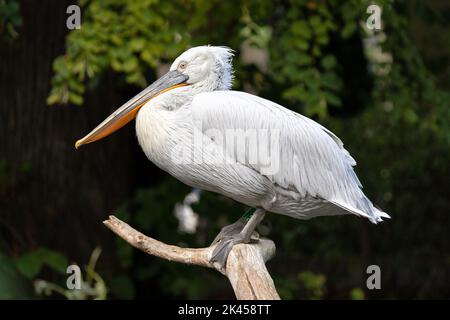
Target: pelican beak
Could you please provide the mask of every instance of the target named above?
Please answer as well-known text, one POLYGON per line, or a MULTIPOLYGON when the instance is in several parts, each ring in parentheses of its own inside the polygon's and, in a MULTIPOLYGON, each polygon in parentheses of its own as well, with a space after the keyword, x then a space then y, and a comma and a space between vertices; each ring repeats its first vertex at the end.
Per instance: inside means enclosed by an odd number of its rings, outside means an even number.
POLYGON ((174 70, 167 73, 123 105, 119 108, 102 122, 93 130, 83 138, 76 141, 75 146, 77 149, 81 146, 101 139, 111 134, 121 128, 136 117, 137 113, 142 106, 151 99, 163 93, 175 88, 188 85, 186 81, 190 78, 178 71, 174 70))

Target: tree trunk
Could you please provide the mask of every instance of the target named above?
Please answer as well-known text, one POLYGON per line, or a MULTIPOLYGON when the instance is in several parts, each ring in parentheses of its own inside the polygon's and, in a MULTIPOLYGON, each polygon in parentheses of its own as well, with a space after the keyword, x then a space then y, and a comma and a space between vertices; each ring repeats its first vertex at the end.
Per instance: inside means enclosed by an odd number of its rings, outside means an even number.
MULTIPOLYGON (((68 31, 66 27, 66 8, 72 1, 30 0, 20 2, 23 24, 19 29, 19 38, 10 43, 3 41, 0 48, 0 125, 0 199, 0 248, 5 248, 11 254, 16 254, 42 245, 62 250, 72 259, 84 262, 100 239, 110 238, 100 222, 104 219, 104 213, 112 210, 129 196, 133 166, 131 161, 134 135, 132 125, 110 139, 76 151, 73 143, 93 128, 124 100, 110 90, 112 81, 102 83, 94 95, 89 93, 84 106, 46 106, 46 98, 49 93, 53 59, 64 52, 64 37, 68 31)), ((110 241, 101 241, 103 245, 110 241)))

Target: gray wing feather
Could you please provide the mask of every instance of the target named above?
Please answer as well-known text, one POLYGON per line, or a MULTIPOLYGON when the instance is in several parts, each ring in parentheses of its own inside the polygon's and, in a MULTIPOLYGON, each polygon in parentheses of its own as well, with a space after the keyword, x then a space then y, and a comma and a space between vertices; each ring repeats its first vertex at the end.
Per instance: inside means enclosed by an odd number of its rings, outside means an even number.
MULTIPOLYGON (((239 162, 251 167, 269 178, 272 182, 285 189, 295 191, 303 197, 310 196, 323 198, 352 213, 367 217, 373 222, 381 221, 381 217, 389 217, 388 215, 375 208, 361 190, 361 184, 353 169, 356 162, 345 149, 341 140, 330 131, 314 121, 268 100, 242 92, 232 91, 215 91, 197 95, 192 102, 192 114, 194 122, 207 136, 209 131, 214 130, 224 133, 227 129, 248 131, 252 129, 263 130, 270 136, 263 139, 259 139, 257 148, 265 150, 266 154, 273 151, 273 141, 278 140, 278 148, 277 167, 272 163, 268 164, 263 161, 249 162, 247 156, 240 155, 241 150, 234 145, 221 141, 228 154, 239 162), (268 165, 279 169, 274 172, 265 173, 265 169, 268 165)), ((268 161, 275 161, 271 155, 268 161)))

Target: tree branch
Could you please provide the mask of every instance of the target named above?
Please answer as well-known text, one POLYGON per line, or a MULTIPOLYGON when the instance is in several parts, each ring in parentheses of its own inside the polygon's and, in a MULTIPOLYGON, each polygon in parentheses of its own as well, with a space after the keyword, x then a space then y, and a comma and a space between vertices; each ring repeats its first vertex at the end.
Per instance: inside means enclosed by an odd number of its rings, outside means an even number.
POLYGON ((272 279, 264 263, 275 255, 275 244, 269 239, 261 238, 258 242, 249 244, 239 244, 233 247, 229 255, 225 271, 210 262, 210 258, 215 246, 203 248, 182 248, 177 246, 169 245, 144 235, 116 217, 110 215, 109 219, 103 222, 107 227, 134 247, 154 256, 171 261, 201 266, 215 269, 227 276, 234 290, 237 299, 246 299, 251 300, 260 299, 269 300, 280 299, 275 287, 272 279))

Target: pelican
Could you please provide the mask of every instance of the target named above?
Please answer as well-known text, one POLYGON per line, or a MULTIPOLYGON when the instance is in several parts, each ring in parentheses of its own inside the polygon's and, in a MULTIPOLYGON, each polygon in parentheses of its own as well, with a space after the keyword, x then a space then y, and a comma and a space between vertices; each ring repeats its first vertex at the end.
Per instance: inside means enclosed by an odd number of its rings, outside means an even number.
POLYGON ((286 215, 298 219, 308 219, 319 216, 351 214, 367 218, 375 224, 391 216, 375 207, 362 191, 362 186, 353 169, 356 163, 337 136, 317 122, 273 102, 248 93, 231 90, 233 75, 232 63, 233 51, 229 47, 201 46, 190 48, 175 59, 168 72, 119 108, 84 137, 76 142, 76 148, 101 139, 111 134, 135 118, 138 141, 149 160, 180 181, 192 187, 221 194, 252 208, 252 212, 231 225, 224 227, 214 241, 217 245, 210 260, 224 268, 231 248, 238 243, 249 243, 256 227, 268 212, 286 215))

